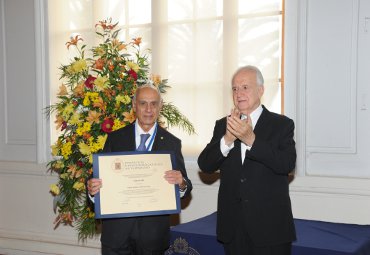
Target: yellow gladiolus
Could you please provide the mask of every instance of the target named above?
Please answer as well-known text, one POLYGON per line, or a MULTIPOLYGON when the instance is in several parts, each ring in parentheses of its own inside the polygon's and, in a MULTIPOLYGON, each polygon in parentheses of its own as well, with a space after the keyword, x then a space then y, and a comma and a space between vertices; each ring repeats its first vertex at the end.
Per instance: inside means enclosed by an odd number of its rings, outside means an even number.
POLYGON ((82 59, 78 60, 72 64, 72 67, 74 71, 75 72, 77 73, 82 71, 86 69, 87 68, 87 64, 85 59, 82 59))
POLYGON ((57 145, 55 144, 56 145, 52 145, 51 148, 52 152, 52 156, 57 156, 58 154, 59 149, 57 145))
POLYGON ((64 158, 64 159, 68 159, 68 156, 71 155, 72 151, 71 149, 72 147, 72 143, 70 142, 68 142, 64 144, 63 145, 61 149, 61 153, 64 158))
POLYGON ((78 144, 80 152, 84 155, 90 155, 91 153, 91 151, 90 146, 82 142, 78 144))
POLYGON ((83 191, 85 188, 85 184, 81 182, 75 182, 73 186, 73 188, 79 191, 83 191))
POLYGON ((77 112, 75 112, 72 116, 69 121, 70 124, 75 125, 79 124, 81 122, 80 118, 80 114, 77 112))
POLYGON ((108 83, 107 85, 108 78, 106 76, 102 77, 100 76, 96 78, 94 82, 95 86, 96 84, 97 90, 99 90, 100 91, 106 88, 107 88, 108 83))
POLYGON ((74 108, 73 104, 70 103, 66 105, 63 110, 62 115, 64 118, 65 119, 69 119, 69 116, 74 112, 74 108))
POLYGON ((59 195, 60 194, 60 190, 58 186, 55 184, 51 184, 50 187, 50 192, 55 195, 59 195))
POLYGON ((69 179, 67 178, 71 175, 68 173, 62 173, 64 174, 60 174, 60 178, 63 179, 69 179))

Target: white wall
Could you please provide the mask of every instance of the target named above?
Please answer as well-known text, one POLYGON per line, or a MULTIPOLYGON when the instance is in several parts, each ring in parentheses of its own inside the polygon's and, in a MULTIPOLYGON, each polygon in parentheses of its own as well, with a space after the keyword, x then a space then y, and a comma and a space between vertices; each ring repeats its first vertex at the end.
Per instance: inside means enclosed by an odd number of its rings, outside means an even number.
POLYGON ((290 185, 294 216, 300 218, 363 224, 370 224, 370 149, 367 144, 370 139, 369 89, 370 75, 368 70, 370 57, 370 34, 365 26, 365 22, 370 16, 370 3, 366 0, 304 0, 298 1, 288 0, 286 11, 287 15, 286 48, 286 98, 287 114, 294 118, 297 126, 296 133, 297 148, 299 153, 295 179, 290 185))
MULTIPOLYGON (((369 89, 370 75, 370 49, 366 46, 370 45, 370 3, 366 0, 286 0, 285 62, 286 114, 295 120, 298 161, 295 178, 290 185, 294 216, 300 218, 366 224, 370 224, 370 150, 366 144, 370 139, 369 89)), ((53 221, 56 216, 52 209, 52 197, 48 192, 50 184, 56 182, 56 177, 47 172, 46 166, 49 144, 48 121, 43 117, 42 110, 48 103, 48 74, 45 11, 45 0, 0 0, 0 110, 0 254, 100 254, 98 239, 90 240, 85 244, 78 243, 75 231, 70 227, 60 227, 54 230, 53 221)), ((195 158, 187 158, 186 164, 194 189, 191 200, 184 201, 184 208, 181 216, 181 223, 215 212, 218 187, 218 176, 199 173, 195 158)))

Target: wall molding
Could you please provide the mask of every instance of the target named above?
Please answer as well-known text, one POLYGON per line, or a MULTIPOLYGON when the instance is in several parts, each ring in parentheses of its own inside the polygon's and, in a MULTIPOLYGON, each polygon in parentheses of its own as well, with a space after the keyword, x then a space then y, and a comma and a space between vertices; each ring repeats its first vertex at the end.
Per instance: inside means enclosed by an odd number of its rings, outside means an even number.
POLYGON ((40 164, 29 162, 4 161, 0 161, 0 175, 14 175, 35 176, 51 176, 49 177, 54 179, 58 178, 56 174, 52 174, 47 170, 48 168, 46 164, 40 164))
MULTIPOLYGON (((357 153, 357 133, 356 129, 357 117, 357 94, 356 96, 357 88, 357 71, 358 53, 359 19, 359 0, 346 0, 352 4, 352 23, 351 28, 352 28, 350 37, 351 41, 350 57, 351 55, 350 69, 349 74, 350 72, 350 96, 349 94, 350 102, 350 113, 348 123, 350 123, 350 142, 349 146, 307 146, 307 154, 318 153, 343 154, 353 154, 357 153)), ((307 26, 310 13, 309 14, 308 8, 309 0, 304 0, 302 3, 304 14, 304 20, 303 24, 305 29, 306 34, 303 41, 304 44, 302 50, 304 49, 304 53, 305 63, 307 62, 307 26)), ((307 80, 304 80, 305 88, 307 88, 307 80)), ((305 104, 305 109, 309 109, 306 103, 305 104)), ((307 71, 306 66, 304 71, 307 71)))
POLYGON ((290 192, 306 192, 313 193, 334 194, 341 195, 362 196, 366 196, 370 198, 370 192, 369 179, 342 178, 322 177, 309 177, 296 177, 290 185, 290 192))
POLYGON ((36 149, 37 149, 36 157, 37 163, 44 163, 50 159, 50 125, 45 113, 45 109, 49 104, 49 70, 48 51, 49 45, 48 45, 47 6, 47 0, 35 0, 35 25, 36 65, 36 77, 37 99, 36 108, 37 117, 36 115, 37 143, 36 149))
POLYGON ((68 235, 64 235, 56 234, 50 235, 50 233, 33 232, 29 232, 21 230, 16 230, 4 229, 0 228, 0 238, 23 240, 37 242, 68 245, 85 247, 92 248, 100 248, 100 243, 99 236, 94 239, 88 239, 85 243, 77 241, 77 237, 76 233, 68 233, 68 235))
MULTIPOLYGON (((315 169, 314 171, 308 167, 309 160, 311 155, 339 155, 344 154, 353 155, 357 153, 357 99, 357 79, 358 41, 359 25, 358 21, 359 17, 359 0, 346 0, 352 6, 351 15, 352 20, 350 40, 351 46, 349 53, 351 60, 349 74, 350 78, 349 91, 349 120, 345 122, 349 125, 349 133, 345 134, 349 137, 349 142, 348 146, 310 146, 307 144, 308 120, 307 109, 309 108, 307 94, 308 79, 307 75, 308 65, 307 46, 308 40, 308 28, 310 17, 309 7, 310 1, 304 0, 298 3, 297 6, 291 5, 297 8, 298 18, 296 23, 297 37, 296 41, 298 48, 296 56, 298 65, 296 77, 298 86, 296 92, 296 105, 297 113, 296 118, 297 158, 297 166, 296 171, 298 176, 321 176, 326 174, 315 169)), ((288 38, 288 42, 293 43, 294 38, 288 38)))
POLYGON ((77 243, 77 238, 73 234, 73 239, 68 236, 53 235, 41 233, 28 232, 9 230, 0 229, 0 253, 16 255, 43 254, 56 254, 73 255, 77 254, 96 255, 101 255, 100 246, 100 241, 96 239, 89 240, 85 243, 77 243))

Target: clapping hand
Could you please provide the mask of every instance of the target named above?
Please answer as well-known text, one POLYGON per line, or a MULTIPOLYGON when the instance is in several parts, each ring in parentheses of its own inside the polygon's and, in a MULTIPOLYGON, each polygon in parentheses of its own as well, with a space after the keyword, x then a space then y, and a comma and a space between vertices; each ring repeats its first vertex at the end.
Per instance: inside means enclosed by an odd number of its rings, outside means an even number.
POLYGON ((249 115, 248 114, 246 119, 240 119, 240 114, 239 110, 235 109, 233 109, 231 115, 227 117, 227 130, 225 136, 225 141, 227 145, 231 136, 236 137, 229 143, 231 143, 237 139, 238 139, 244 143, 249 146, 252 146, 254 142, 255 138, 255 133, 254 135, 251 119, 249 115))

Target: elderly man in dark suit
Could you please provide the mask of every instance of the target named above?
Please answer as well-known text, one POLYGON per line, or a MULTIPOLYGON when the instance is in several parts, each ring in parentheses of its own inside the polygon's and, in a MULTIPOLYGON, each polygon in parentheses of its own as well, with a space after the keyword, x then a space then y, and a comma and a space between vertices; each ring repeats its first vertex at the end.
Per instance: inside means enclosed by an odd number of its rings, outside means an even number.
MULTIPOLYGON (((154 151, 160 150, 173 151, 176 158, 176 165, 179 170, 169 170, 164 173, 164 178, 171 184, 175 184, 179 185, 181 197, 183 197, 189 194, 192 189, 191 181, 188 179, 181 150, 181 140, 180 140, 158 125, 157 121, 162 105, 162 101, 161 96, 157 88, 151 85, 145 85, 137 88, 133 101, 133 106, 136 116, 135 122, 121 129, 115 131, 109 134, 103 150, 105 152, 133 151, 142 149, 154 151), (140 143, 142 135, 147 137, 145 142, 140 143)), ((165 249, 169 247, 169 230, 170 224, 168 215, 161 215, 159 216, 149 216, 113 219, 106 219, 102 221, 102 232, 101 239, 103 255, 157 255, 164 254, 165 249)), ((91 196, 95 195, 100 189, 104 180, 96 179, 92 179, 88 181, 88 191, 91 196)), ((104 185, 109 185, 109 183, 104 183, 104 185)))
POLYGON ((292 120, 284 116, 270 112, 261 104, 261 98, 264 92, 264 82, 263 77, 259 69, 253 66, 246 66, 237 70, 232 79, 232 91, 235 108, 230 115, 221 119, 216 122, 212 139, 201 153, 198 159, 198 163, 201 170, 209 173, 220 170, 220 183, 218 199, 217 224, 217 237, 224 244, 225 254, 230 255, 291 255, 291 243, 296 237, 289 194, 288 175, 295 167, 296 155, 294 136, 294 124, 292 120))

